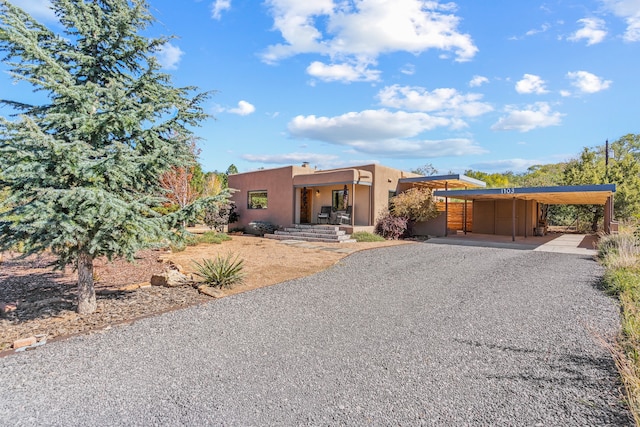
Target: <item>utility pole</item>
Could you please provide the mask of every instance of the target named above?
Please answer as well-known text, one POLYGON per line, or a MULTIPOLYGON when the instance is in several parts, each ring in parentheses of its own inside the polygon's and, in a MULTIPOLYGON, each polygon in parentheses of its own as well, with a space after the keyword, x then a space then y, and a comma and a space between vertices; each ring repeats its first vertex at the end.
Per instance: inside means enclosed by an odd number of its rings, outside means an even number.
POLYGON ((609 144, 608 139, 606 139, 605 146, 605 183, 608 183, 609 178, 608 175, 609 154, 609 144))

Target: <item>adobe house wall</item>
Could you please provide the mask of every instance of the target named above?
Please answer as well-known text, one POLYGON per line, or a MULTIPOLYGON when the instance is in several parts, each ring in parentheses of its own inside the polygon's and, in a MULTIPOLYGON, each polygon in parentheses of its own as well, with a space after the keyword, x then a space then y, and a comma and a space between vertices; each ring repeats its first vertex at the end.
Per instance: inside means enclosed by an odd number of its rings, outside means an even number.
MULTIPOLYGON (((512 226, 513 208, 513 200, 476 200, 473 204, 473 233, 485 234, 511 235, 513 230, 512 226)), ((516 200, 516 226, 515 235, 522 236, 532 236, 534 227, 537 225, 537 203, 534 201, 516 200)))
POLYGON ((313 169, 308 167, 292 166, 279 168, 229 175, 228 182, 230 188, 240 190, 233 193, 232 198, 236 205, 239 216, 238 222, 229 225, 230 229, 237 227, 246 227, 251 221, 266 221, 275 225, 288 226, 294 223, 294 191, 292 181, 295 174, 313 173, 313 169), (249 191, 267 191, 267 209, 248 209, 248 195, 249 191))
MULTIPOLYGON (((239 219, 238 223, 230 224, 230 228, 245 227, 252 221, 266 221, 276 225, 287 226, 300 222, 300 212, 296 207, 300 206, 301 185, 309 184, 311 190, 311 223, 315 222, 322 206, 332 206, 332 190, 343 190, 344 184, 328 185, 317 185, 324 173, 330 174, 333 182, 342 180, 342 169, 344 169, 344 182, 354 182, 354 170, 363 170, 372 173, 372 185, 355 185, 355 194, 350 194, 350 205, 355 197, 354 220, 355 225, 373 225, 380 214, 388 209, 389 191, 397 192, 399 178, 420 176, 415 174, 375 164, 323 171, 317 171, 308 167, 293 166, 229 175, 229 187, 241 190, 232 194, 232 200, 236 203, 239 219), (248 209, 248 195, 249 191, 267 191, 268 204, 266 209, 248 209), (295 185, 299 188, 294 188, 294 176, 297 176, 295 185), (313 175, 308 177, 299 177, 306 174, 313 175)), ((350 192, 354 188, 351 184, 347 184, 350 192)))
POLYGON ((416 177, 421 175, 392 168, 377 164, 370 164, 372 165, 358 166, 357 168, 372 172, 373 178, 371 212, 371 224, 374 226, 379 216, 388 210, 389 192, 398 192, 398 183, 399 179, 404 178, 416 177))

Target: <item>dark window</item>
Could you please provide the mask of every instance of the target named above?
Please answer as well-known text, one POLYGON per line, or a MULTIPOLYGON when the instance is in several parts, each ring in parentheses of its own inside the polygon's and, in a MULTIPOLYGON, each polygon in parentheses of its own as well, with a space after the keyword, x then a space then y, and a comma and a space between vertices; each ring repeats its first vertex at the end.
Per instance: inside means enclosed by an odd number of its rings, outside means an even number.
POLYGON ((346 208, 344 204, 344 190, 333 190, 332 193, 332 207, 334 211, 342 210, 346 210, 346 208))
POLYGON ((393 199, 397 194, 397 192, 392 190, 389 190, 388 195, 388 209, 391 210, 393 209, 393 199))
POLYGON ((261 191, 248 191, 248 209, 267 209, 267 190, 261 191))

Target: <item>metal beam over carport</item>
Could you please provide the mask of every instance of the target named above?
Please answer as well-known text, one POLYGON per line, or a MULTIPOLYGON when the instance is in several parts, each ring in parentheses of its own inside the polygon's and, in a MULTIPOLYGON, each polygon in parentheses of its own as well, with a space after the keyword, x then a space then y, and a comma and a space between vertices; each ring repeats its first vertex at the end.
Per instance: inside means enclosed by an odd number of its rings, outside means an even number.
POLYGON ((513 200, 512 219, 512 238, 515 242, 515 203, 516 199, 525 200, 530 200, 546 204, 592 204, 609 206, 605 211, 605 231, 610 232, 611 224, 613 217, 613 195, 616 190, 615 184, 601 184, 597 185, 560 186, 546 187, 518 187, 483 189, 443 190, 434 191, 434 196, 438 197, 453 198, 461 200, 513 200))

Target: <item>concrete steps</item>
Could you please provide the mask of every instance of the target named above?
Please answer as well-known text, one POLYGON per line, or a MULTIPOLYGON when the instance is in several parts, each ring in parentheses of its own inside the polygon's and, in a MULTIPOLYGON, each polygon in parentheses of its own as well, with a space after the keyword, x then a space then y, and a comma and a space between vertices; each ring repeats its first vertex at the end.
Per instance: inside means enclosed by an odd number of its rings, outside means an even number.
POLYGON ((296 240, 312 242, 341 243, 355 242, 355 240, 348 234, 338 226, 334 225, 315 225, 297 224, 292 227, 288 227, 281 230, 277 230, 272 234, 264 234, 265 238, 280 240, 296 240))

